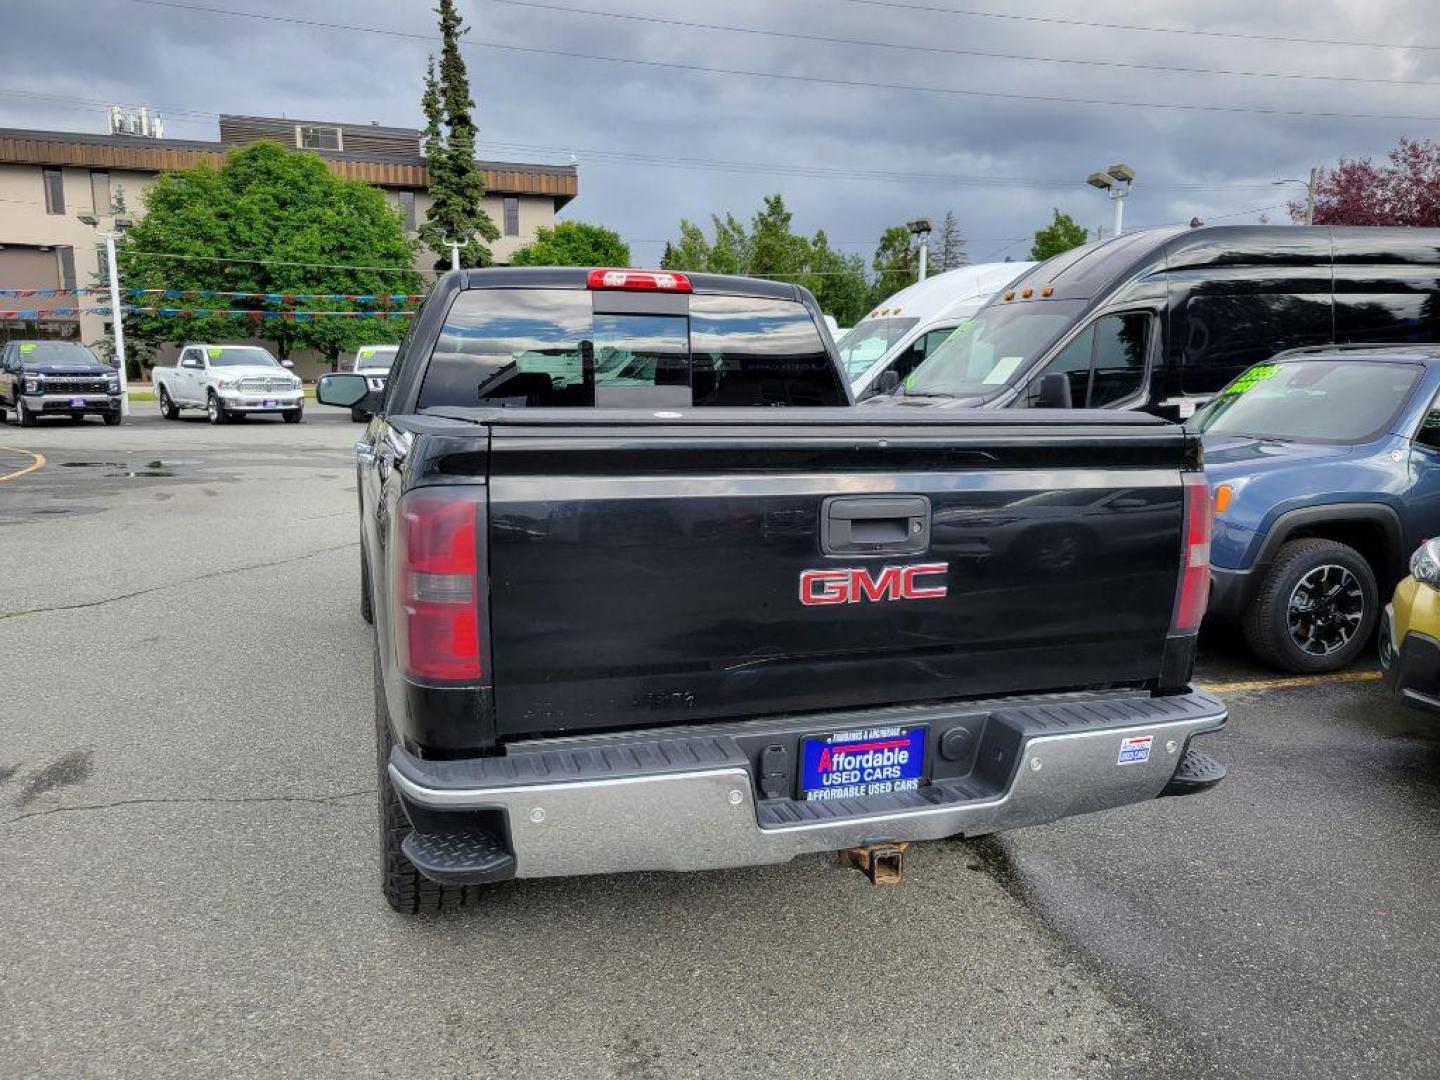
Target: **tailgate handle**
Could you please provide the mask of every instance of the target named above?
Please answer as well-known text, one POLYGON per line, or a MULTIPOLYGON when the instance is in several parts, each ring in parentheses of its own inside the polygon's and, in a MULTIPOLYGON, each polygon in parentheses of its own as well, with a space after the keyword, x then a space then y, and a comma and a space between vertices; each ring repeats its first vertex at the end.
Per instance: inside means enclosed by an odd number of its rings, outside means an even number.
POLYGON ((905 495, 883 495, 879 496, 838 496, 825 499, 821 510, 821 550, 826 555, 882 555, 923 553, 930 546, 931 508, 928 497, 905 495))

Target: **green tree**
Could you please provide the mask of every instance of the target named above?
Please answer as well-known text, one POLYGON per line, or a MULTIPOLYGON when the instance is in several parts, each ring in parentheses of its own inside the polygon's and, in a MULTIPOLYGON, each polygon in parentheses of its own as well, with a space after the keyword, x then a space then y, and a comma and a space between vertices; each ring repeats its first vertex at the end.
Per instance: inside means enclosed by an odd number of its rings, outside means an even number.
POLYGON ((792 214, 785 205, 783 196, 778 193, 764 198, 761 210, 753 216, 750 232, 749 260, 747 273, 777 280, 795 281, 809 268, 811 251, 810 241, 791 232, 792 214))
POLYGON ((935 261, 937 272, 943 272, 959 268, 968 262, 968 257, 965 251, 966 242, 953 211, 947 211, 940 234, 938 257, 935 261))
POLYGON ((1080 226, 1068 215, 1061 212, 1054 207, 1050 225, 1035 232, 1030 254, 1032 260, 1041 261, 1086 243, 1088 239, 1087 230, 1080 226))
POLYGON ((601 226, 575 221, 563 221, 551 228, 540 227, 533 242, 517 250, 511 257, 511 264, 518 266, 562 266, 625 267, 631 264, 630 250, 617 233, 601 226))
POLYGON ((427 122, 423 137, 432 203, 418 232, 423 246, 436 254, 435 269, 447 269, 450 264, 450 241, 460 241, 460 264, 465 267, 489 266, 493 259, 487 242, 499 238, 499 231, 481 204, 485 193, 482 173, 475 156, 477 130, 472 117, 473 107, 467 70, 459 45, 460 37, 466 30, 453 0, 439 0, 438 13, 442 38, 441 56, 437 78, 433 55, 429 60, 421 106, 427 122))
POLYGON ((861 319, 870 308, 870 288, 865 271, 864 258, 858 253, 846 254, 830 247, 826 233, 819 229, 809 243, 809 255, 806 271, 799 279, 799 283, 811 291, 824 312, 833 316, 841 326, 852 326, 861 319))
POLYGON ((682 271, 705 272, 712 270, 712 248, 702 229, 691 221, 682 219, 680 226, 680 240, 676 243, 667 243, 667 256, 662 261, 662 268, 682 271))
MULTIPOLYGON (((231 151, 218 169, 206 163, 163 175, 141 197, 147 211, 128 232, 117 254, 122 284, 127 289, 203 290, 264 294, 414 294, 422 290, 421 277, 411 269, 415 247, 405 234, 401 215, 374 186, 336 176, 318 155, 291 151, 276 143, 260 142, 231 151)), ((255 311, 356 309, 353 301, 308 300, 288 304, 219 296, 212 299, 170 299, 136 305, 195 309, 197 314, 181 317, 145 313, 126 317, 126 333, 147 344, 254 337, 269 342, 282 359, 298 348, 316 348, 334 365, 341 353, 368 343, 398 340, 407 320, 322 317, 300 321, 203 315, 205 307, 255 311)))
POLYGON ((915 283, 918 270, 918 240, 905 226, 893 226, 885 230, 878 244, 872 260, 874 279, 871 295, 872 307, 901 289, 915 283))

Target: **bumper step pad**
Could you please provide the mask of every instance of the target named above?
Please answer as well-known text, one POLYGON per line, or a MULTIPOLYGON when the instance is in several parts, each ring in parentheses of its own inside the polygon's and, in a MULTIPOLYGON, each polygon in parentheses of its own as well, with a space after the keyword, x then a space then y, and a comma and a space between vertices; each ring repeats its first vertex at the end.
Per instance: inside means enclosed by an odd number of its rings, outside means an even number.
POLYGON ((411 832, 402 842, 403 853, 425 877, 443 884, 484 884, 509 880, 515 876, 515 858, 489 835, 474 832, 436 833, 411 832))
POLYGON ((1162 792, 1160 797, 1187 795, 1205 791, 1213 787, 1226 777, 1227 771, 1223 765, 1203 752, 1190 749, 1185 754, 1173 777, 1162 792))

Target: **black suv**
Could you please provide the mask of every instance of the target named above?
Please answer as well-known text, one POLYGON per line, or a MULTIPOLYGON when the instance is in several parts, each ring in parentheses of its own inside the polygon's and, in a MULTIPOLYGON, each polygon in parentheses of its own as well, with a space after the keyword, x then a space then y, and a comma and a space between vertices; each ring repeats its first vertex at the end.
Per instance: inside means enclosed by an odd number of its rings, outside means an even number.
POLYGON ((0 423, 4 422, 7 412, 14 411, 20 426, 32 426, 38 416, 66 416, 79 421, 89 414, 101 415, 107 425, 118 425, 122 418, 119 378, 116 369, 100 361, 88 347, 77 343, 56 341, 9 341, 0 350, 0 423))

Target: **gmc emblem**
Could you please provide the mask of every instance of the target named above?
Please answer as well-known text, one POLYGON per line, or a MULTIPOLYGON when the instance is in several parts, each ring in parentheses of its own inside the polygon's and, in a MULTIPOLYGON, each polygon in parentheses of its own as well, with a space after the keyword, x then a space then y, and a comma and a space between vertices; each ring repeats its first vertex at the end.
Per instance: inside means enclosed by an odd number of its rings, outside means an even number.
POLYGON ((944 575, 948 572, 948 563, 930 563, 905 566, 886 566, 873 575, 864 568, 813 569, 802 571, 799 581, 799 596, 801 604, 808 606, 887 601, 941 598, 947 595, 947 585, 942 583, 925 585, 920 579, 944 575))

